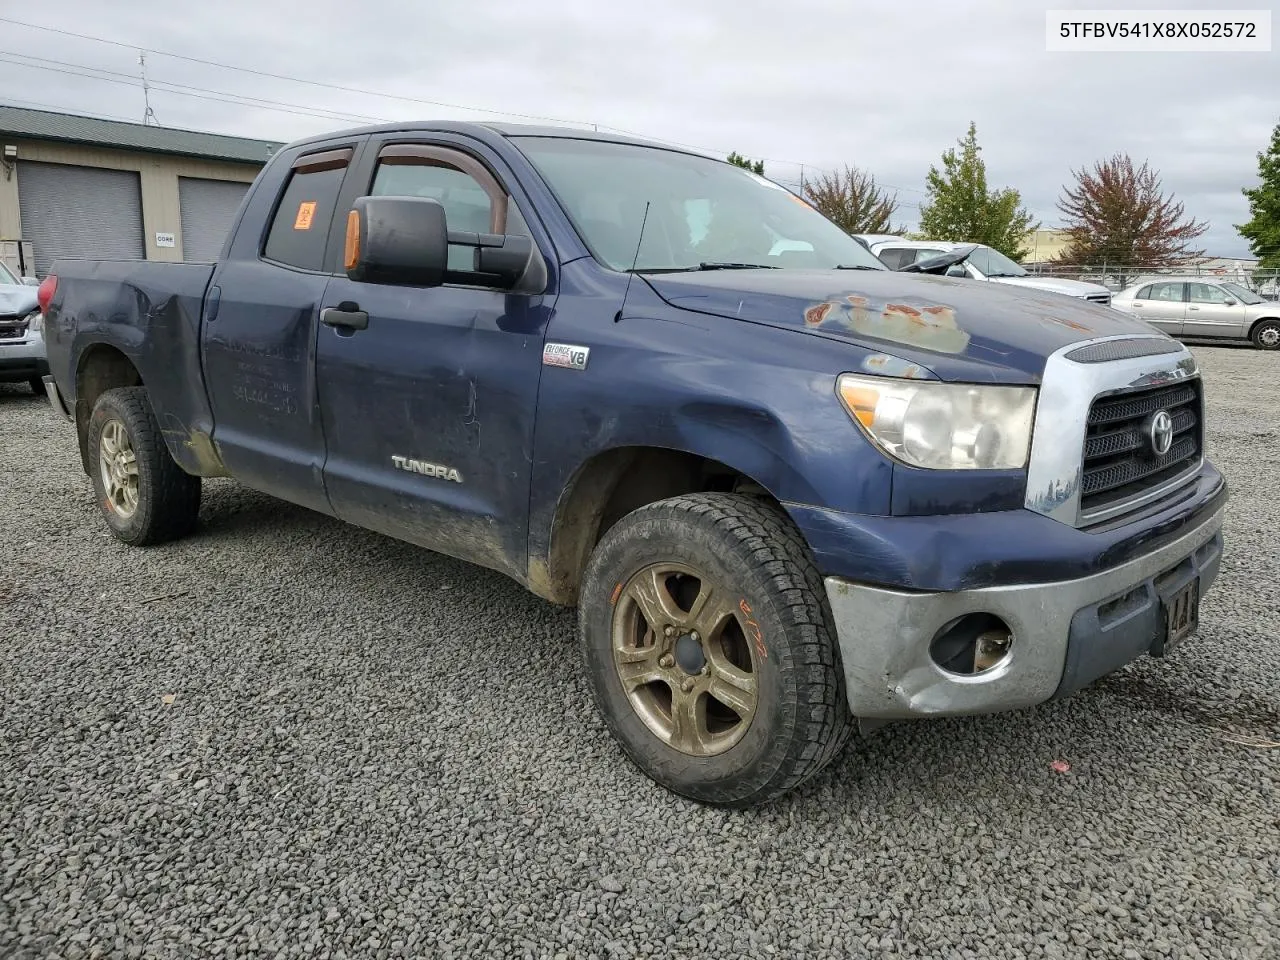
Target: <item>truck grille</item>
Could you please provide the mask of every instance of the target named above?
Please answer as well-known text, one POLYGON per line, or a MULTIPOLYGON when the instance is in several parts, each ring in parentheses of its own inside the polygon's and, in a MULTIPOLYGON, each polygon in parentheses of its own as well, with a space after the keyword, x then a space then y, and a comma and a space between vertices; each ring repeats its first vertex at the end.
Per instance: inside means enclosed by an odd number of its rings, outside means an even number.
POLYGON ((28 324, 25 318, 18 318, 0 318, 0 340, 15 339, 22 339, 25 335, 27 330, 28 324))
POLYGON ((1104 511, 1110 513, 1177 478, 1199 465, 1202 454, 1202 401, 1200 380, 1098 397, 1090 408, 1084 448, 1080 508, 1083 518, 1104 511), (1157 456, 1152 439, 1152 419, 1161 411, 1167 412, 1172 422, 1172 441, 1167 453, 1157 456))
POLYGON ((1088 294, 1085 299, 1090 302, 1106 306, 1111 304, 1112 297, 1110 293, 1102 293, 1098 294, 1088 294))

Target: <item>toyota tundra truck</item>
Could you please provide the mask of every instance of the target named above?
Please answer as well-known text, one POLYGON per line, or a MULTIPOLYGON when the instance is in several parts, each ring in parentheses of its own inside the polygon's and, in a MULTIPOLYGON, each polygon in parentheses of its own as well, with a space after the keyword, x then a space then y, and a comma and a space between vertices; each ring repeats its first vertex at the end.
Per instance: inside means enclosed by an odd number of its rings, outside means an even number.
POLYGON ((669 146, 565 128, 465 123, 409 123, 356 129, 296 142, 274 154, 247 193, 217 262, 58 261, 39 291, 51 374, 44 380, 54 408, 73 422, 81 461, 108 529, 138 548, 197 532, 202 478, 223 477, 338 519, 503 573, 550 603, 577 608, 577 647, 598 708, 625 755, 661 786, 702 803, 745 808, 777 798, 827 767, 855 732, 898 720, 1014 711, 1063 697, 1141 657, 1165 658, 1197 631, 1201 598, 1219 573, 1227 483, 1205 456, 1205 389, 1193 355, 1180 343, 1117 311, 1046 291, 889 270, 868 250, 779 184, 725 162, 669 146))

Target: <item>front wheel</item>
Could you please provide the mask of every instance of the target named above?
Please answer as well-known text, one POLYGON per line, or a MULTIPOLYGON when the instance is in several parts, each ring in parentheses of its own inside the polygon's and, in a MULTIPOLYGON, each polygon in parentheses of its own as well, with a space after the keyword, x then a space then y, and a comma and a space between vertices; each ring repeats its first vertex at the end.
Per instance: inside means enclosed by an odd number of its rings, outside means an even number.
POLYGON ((825 767, 839 753, 852 729, 840 666, 821 579, 800 533, 782 511, 749 497, 701 493, 673 498, 635 510, 610 529, 598 545, 587 568, 579 609, 580 641, 599 710, 624 750, 646 775, 673 792, 707 804, 745 808, 779 798, 825 767))
POLYGON ((138 546, 155 544, 185 536, 195 525, 200 505, 201 480, 183 471, 169 454, 144 386, 106 390, 96 401, 87 428, 92 480, 98 504, 112 533, 124 542, 138 546))
POLYGON ((1251 340, 1258 348, 1266 350, 1275 350, 1280 349, 1280 321, 1274 320, 1266 320, 1254 327, 1251 333, 1251 340))

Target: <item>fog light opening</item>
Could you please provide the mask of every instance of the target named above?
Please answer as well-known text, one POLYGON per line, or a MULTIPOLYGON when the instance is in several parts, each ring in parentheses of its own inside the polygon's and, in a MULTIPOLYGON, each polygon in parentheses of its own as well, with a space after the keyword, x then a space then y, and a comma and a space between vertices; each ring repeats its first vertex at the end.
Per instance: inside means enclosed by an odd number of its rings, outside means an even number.
POLYGON ((1010 655, 1013 641, 1012 631, 1006 623, 997 616, 986 613, 970 613, 949 622, 936 633, 930 645, 930 656, 943 670, 962 675, 979 675, 992 670, 1004 663, 1010 655))

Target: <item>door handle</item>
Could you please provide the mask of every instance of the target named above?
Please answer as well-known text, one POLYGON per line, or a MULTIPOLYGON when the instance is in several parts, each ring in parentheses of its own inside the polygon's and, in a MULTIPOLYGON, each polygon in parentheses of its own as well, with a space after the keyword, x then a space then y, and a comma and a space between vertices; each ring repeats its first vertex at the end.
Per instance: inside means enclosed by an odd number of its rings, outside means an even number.
POLYGON ((1197 311, 1201 308, 1195 306, 1191 306, 1187 308, 1192 311, 1197 311))
POLYGON ((362 330, 368 328, 368 313, 360 310, 357 304, 345 300, 336 307, 327 308, 321 312, 321 322, 332 327, 353 330, 362 330))

